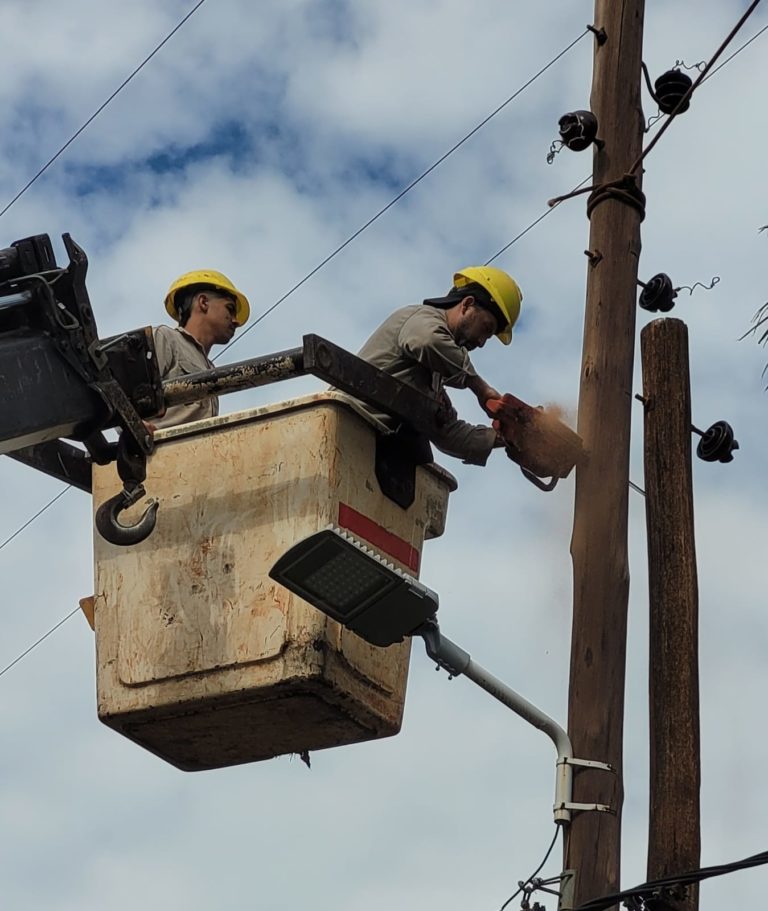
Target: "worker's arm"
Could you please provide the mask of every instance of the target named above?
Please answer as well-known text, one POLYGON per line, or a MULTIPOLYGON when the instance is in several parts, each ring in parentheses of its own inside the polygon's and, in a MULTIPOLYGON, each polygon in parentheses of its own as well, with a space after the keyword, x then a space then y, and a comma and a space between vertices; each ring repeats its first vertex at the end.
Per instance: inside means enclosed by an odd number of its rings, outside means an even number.
POLYGON ((482 425, 474 425, 461 420, 456 420, 430 437, 435 446, 444 453, 453 457, 462 459, 465 463, 484 466, 494 448, 504 445, 493 428, 482 425))
POLYGON ((467 380, 467 386, 475 395, 480 405, 484 408, 485 404, 488 399, 500 399, 501 395, 496 389, 492 387, 478 375, 476 374, 467 380))

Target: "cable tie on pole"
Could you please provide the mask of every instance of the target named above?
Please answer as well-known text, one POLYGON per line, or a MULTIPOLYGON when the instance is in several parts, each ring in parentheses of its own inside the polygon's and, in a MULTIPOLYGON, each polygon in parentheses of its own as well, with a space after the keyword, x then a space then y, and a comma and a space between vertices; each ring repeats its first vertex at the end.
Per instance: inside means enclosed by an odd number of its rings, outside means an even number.
MULTIPOLYGON (((567 200, 588 193, 595 194, 599 192, 615 189, 624 190, 626 194, 635 197, 630 204, 636 207, 642 206, 643 215, 645 207, 645 197, 637 185, 635 174, 629 172, 621 177, 607 182, 576 189, 566 194, 549 199, 547 205, 552 208, 567 200)), ((602 202, 603 198, 597 198, 592 207, 602 202)), ((622 201, 629 202, 626 198, 622 201)), ((590 210, 588 207, 588 215, 590 210)))
POLYGON ((614 199, 630 206, 639 213, 642 221, 645 217, 646 196, 638 186, 635 174, 628 173, 618 180, 609 182, 595 188, 590 195, 587 204, 587 214, 590 218, 596 206, 609 199, 614 199))

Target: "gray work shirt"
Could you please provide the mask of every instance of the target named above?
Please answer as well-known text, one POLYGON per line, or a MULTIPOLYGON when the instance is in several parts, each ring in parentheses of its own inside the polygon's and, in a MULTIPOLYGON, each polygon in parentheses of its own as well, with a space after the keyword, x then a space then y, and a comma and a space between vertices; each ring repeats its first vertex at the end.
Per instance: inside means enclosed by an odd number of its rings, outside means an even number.
MULTIPOLYGON (((445 387, 464 388, 469 380, 477 375, 466 349, 456 343, 448 328, 445 311, 431 305, 411 305, 399 309, 390 315, 365 343, 358 353, 360 357, 395 377, 430 395, 437 396, 445 387)), ((484 465, 497 439, 496 432, 489 426, 470 424, 455 417, 430 439, 442 451, 472 464, 484 465)), ((377 418, 393 430, 397 422, 391 417, 379 414, 364 405, 377 418)))
MULTIPOLYGON (((196 339, 181 327, 173 327, 162 325, 152 329, 158 364, 162 380, 175 378, 210 369, 214 366, 196 339)), ((161 418, 151 418, 151 422, 159 429, 170 427, 218 415, 219 409, 217 396, 210 396, 195 402, 171 406, 161 418)))

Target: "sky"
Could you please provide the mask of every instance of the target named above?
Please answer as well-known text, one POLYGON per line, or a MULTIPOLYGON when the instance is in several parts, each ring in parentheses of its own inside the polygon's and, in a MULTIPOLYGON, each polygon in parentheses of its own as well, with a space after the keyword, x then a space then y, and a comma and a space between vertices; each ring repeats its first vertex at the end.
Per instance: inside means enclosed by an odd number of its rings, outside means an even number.
MULTIPOLYGON (((88 287, 101 336, 166 320, 161 302, 172 279, 188 269, 218 268, 248 293, 258 317, 574 39, 592 22, 592 4, 563 0, 540 4, 448 0, 208 0, 34 185, 0 219, 0 248, 30 234, 50 233, 62 261, 61 233, 68 231, 89 255, 88 287)), ((96 717, 94 637, 79 612, 0 678, 0 901, 5 911, 268 909, 495 911, 536 867, 551 839, 555 750, 546 738, 461 677, 449 682, 414 644, 402 732, 394 738, 314 753, 311 769, 292 757, 197 774, 184 774, 100 724, 96 717)), ((700 603, 702 864, 733 861, 765 849, 765 799, 760 787, 768 742, 762 725, 768 630, 762 586, 766 449, 764 350, 743 334, 767 296, 765 225, 768 215, 762 151, 768 132, 764 92, 768 63, 764 35, 708 81, 647 159, 640 278, 667 271, 676 286, 721 279, 712 291, 680 292, 673 315, 689 325, 694 424, 730 421, 741 446, 731 465, 693 462, 700 603)), ((354 351, 393 308, 446 292, 455 269, 487 260, 547 210, 546 201, 590 175, 590 153, 562 152, 546 164, 560 114, 589 105, 593 39, 585 37, 548 71, 240 340, 222 360, 246 358, 294 347, 311 331, 354 351)), ((484 469, 440 459, 458 479, 444 536, 425 545, 420 578, 441 595, 441 628, 476 660, 563 724, 566 718, 571 606, 572 477, 544 495, 499 452, 484 469)), ((6 204, 194 5, 188 0, 72 0, 63 11, 50 0, 4 0, 0 82, 0 209, 6 204)), ((561 205, 493 262, 517 278, 526 297, 512 347, 490 344, 473 359, 487 381, 530 402, 557 402, 576 421, 588 236, 584 196, 561 205)), ((90 497, 72 489, 0 552, 5 594, 0 669, 8 664, 94 590, 90 497)), ((643 497, 630 490, 630 595, 627 676, 622 886, 645 880, 648 788, 647 663, 647 575, 643 497)), ((711 55, 747 3, 667 0, 647 6, 643 57, 654 77, 680 60, 691 66, 711 55)), ((3 458, 1 542, 62 490, 61 483, 3 458)), ((766 873, 759 869, 710 881, 701 888, 701 909, 760 904, 766 873)), ((225 413, 314 391, 319 382, 303 379, 221 399, 225 413)), ((642 488, 642 412, 634 413, 630 477, 642 488)), ((458 391, 453 402, 468 421, 484 419, 472 396, 458 391)), ((768 9, 758 8, 733 47, 768 25, 768 9)), ((559 847, 544 872, 559 873, 559 847)), ((654 315, 638 310, 638 332, 654 315)), ((644 89, 645 116, 657 110, 644 89)), ((637 362, 633 392, 643 388, 637 362)))

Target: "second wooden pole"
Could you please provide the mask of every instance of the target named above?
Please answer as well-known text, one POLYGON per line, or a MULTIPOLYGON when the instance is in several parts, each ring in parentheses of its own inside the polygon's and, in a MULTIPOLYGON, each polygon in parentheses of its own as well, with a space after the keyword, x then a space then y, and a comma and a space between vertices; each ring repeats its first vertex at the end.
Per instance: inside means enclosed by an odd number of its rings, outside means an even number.
MULTIPOLYGON (((699 813, 700 765, 698 653, 698 594, 694 531, 691 452, 691 410, 687 327, 678 319, 657 319, 646 326, 641 333, 645 420, 645 479, 649 580, 650 811, 647 876, 650 880, 698 868, 700 860, 700 818, 699 813)), ((671 902, 668 907, 681 911, 697 911, 698 887, 691 887, 684 900, 671 902)))

